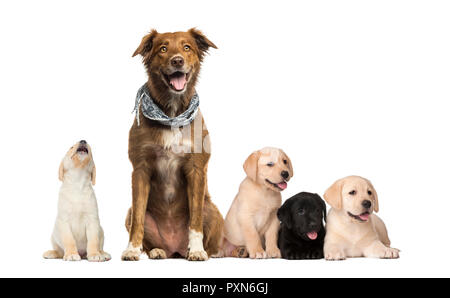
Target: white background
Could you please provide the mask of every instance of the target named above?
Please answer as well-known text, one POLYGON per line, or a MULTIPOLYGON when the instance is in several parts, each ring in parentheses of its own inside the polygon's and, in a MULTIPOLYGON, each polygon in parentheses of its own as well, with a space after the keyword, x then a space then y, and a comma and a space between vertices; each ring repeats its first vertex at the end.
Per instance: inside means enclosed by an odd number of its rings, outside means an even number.
POLYGON ((450 10, 449 2, 443 1, 146 1, 1 1, 0 6, 0 113, 1 129, 0 276, 153 277, 236 277, 449 276, 449 150, 450 10), (380 215, 387 225, 393 246, 402 250, 400 260, 353 259, 341 262, 309 261, 213 259, 203 263, 193 263, 183 260, 144 261, 127 264, 119 260, 128 240, 123 220, 131 203, 131 166, 127 154, 128 131, 135 116, 131 114, 137 89, 147 80, 140 58, 130 58, 142 38, 152 27, 161 32, 186 30, 195 26, 202 30, 219 47, 206 57, 197 89, 213 145, 209 171, 209 188, 214 201, 225 216, 243 177, 242 163, 252 151, 268 145, 283 148, 292 159, 295 174, 283 196, 285 200, 299 191, 322 192, 337 179, 354 173, 369 178, 377 189, 380 201, 380 215), (112 254, 113 260, 104 264, 72 263, 42 260, 42 252, 51 248, 50 237, 55 217, 59 183, 57 173, 60 161, 70 146, 82 138, 91 143, 97 168, 97 184, 95 188, 100 209, 101 222, 106 234, 105 250, 112 254))

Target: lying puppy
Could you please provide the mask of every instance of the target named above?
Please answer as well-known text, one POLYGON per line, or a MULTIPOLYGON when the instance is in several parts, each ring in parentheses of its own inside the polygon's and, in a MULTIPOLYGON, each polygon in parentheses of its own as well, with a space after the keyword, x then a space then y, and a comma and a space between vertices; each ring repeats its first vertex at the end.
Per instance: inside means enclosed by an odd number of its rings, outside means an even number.
POLYGON ((356 176, 350 176, 337 181, 324 193, 324 198, 332 207, 328 215, 327 232, 324 245, 324 252, 326 260, 342 260, 348 257, 399 258, 399 249, 391 248, 386 228, 382 220, 372 212, 378 212, 379 209, 377 193, 370 181, 364 178, 356 176))
POLYGON ((58 207, 58 213, 51 241, 54 249, 44 253, 43 257, 47 259, 55 259, 62 258, 66 261, 78 261, 87 256, 88 261, 98 262, 107 261, 111 259, 110 255, 103 251, 104 234, 99 222, 97 202, 92 185, 95 185, 96 173, 95 166, 92 157, 92 151, 87 142, 83 140, 72 146, 60 164, 59 173, 59 178, 63 183, 60 189, 58 207))
POLYGON ((281 251, 282 258, 287 259, 319 259, 323 258, 323 247, 325 235, 325 229, 322 221, 326 219, 326 207, 325 202, 321 199, 319 195, 306 192, 302 192, 287 200, 278 211, 277 215, 281 223, 278 239, 278 246, 281 251))
POLYGON ((251 154, 244 163, 244 169, 247 175, 245 179, 241 184, 237 195, 234 200, 225 220, 225 239, 224 250, 225 256, 246 257, 245 248, 251 258, 279 258, 281 254, 277 246, 277 239, 279 224, 276 213, 281 204, 281 193, 287 186, 287 182, 293 175, 292 165, 289 158, 282 150, 274 148, 265 148, 251 154), (266 244, 263 246, 263 238, 266 244))

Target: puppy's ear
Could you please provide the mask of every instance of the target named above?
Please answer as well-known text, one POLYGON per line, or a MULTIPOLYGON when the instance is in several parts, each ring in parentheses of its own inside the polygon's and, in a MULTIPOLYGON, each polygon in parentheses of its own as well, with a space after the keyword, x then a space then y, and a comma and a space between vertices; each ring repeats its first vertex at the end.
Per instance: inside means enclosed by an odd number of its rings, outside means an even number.
POLYGON ((340 180, 336 181, 333 185, 328 188, 325 193, 324 196, 325 201, 333 208, 339 210, 342 208, 342 188, 344 184, 344 180, 340 179, 340 180))
POLYGON ((375 189, 370 181, 366 179, 367 183, 368 183, 374 197, 374 211, 377 212, 379 211, 379 208, 378 197, 377 193, 375 189))
POLYGON ((153 40, 158 33, 155 29, 152 29, 149 34, 148 34, 142 38, 141 44, 139 46, 135 51, 132 57, 134 57, 137 55, 139 55, 144 56, 150 52, 153 46, 153 40))
POLYGON ((260 156, 260 152, 258 151, 254 152, 246 159, 246 160, 243 166, 244 170, 249 178, 256 182, 257 176, 258 165, 258 161, 260 156))
POLYGON ((217 46, 206 37, 201 31, 196 29, 197 28, 192 28, 188 31, 194 39, 200 52, 199 55, 201 61, 204 55, 208 51, 210 47, 217 49, 217 46))
POLYGON ((92 185, 95 185, 96 183, 96 166, 94 165, 92 169, 91 176, 91 181, 92 185))
POLYGON ((288 200, 278 209, 277 214, 277 216, 280 221, 281 222, 286 225, 287 228, 290 229, 292 228, 292 209, 291 211, 292 200, 288 200))
POLYGON ((63 159, 60 164, 59 169, 59 180, 62 181, 64 180, 64 159, 63 159))

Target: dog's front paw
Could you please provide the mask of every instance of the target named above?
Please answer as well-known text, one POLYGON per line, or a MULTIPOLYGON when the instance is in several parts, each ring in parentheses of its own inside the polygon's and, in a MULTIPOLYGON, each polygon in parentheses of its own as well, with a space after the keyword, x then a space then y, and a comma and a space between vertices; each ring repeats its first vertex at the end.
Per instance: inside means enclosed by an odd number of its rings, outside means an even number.
POLYGON ((251 251, 249 253, 249 257, 252 259, 265 259, 267 258, 267 254, 263 249, 259 249, 261 250, 251 251))
POLYGON ((266 252, 267 258, 281 258, 281 253, 279 249, 275 247, 276 248, 270 248, 266 249, 266 252))
POLYGON ((128 248, 123 252, 122 257, 121 257, 123 261, 139 261, 141 253, 141 248, 137 247, 134 247, 130 244, 128 248))
POLYGON ((208 253, 207 255, 206 251, 202 250, 193 251, 189 250, 187 254, 187 260, 192 261, 204 261, 208 260, 208 253))
POLYGON ((399 252, 401 251, 395 248, 388 248, 388 247, 380 254, 380 258, 387 259, 395 259, 399 258, 399 252))
POLYGON ((64 261, 80 261, 81 259, 80 255, 77 253, 68 253, 64 255, 63 258, 64 261))
POLYGON ((89 254, 87 256, 87 260, 90 262, 103 262, 107 261, 111 259, 110 255, 104 252, 99 252, 95 253, 89 254))
POLYGON ((325 259, 331 261, 341 260, 345 260, 346 258, 346 256, 343 251, 337 250, 330 250, 332 251, 327 251, 325 254, 325 259))

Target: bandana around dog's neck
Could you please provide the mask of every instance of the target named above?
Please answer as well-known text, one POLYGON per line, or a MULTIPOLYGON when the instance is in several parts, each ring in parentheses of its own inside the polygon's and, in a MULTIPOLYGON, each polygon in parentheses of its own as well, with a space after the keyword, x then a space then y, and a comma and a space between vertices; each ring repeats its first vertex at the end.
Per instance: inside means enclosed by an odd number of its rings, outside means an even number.
POLYGON ((199 106, 199 98, 196 92, 192 98, 186 111, 179 115, 173 118, 166 115, 155 103, 151 97, 146 83, 138 91, 136 96, 135 107, 133 111, 136 113, 136 117, 138 126, 140 125, 139 114, 140 110, 142 110, 142 114, 147 118, 151 120, 156 121, 164 125, 174 127, 180 127, 185 126, 191 123, 195 118, 197 114, 199 106))

